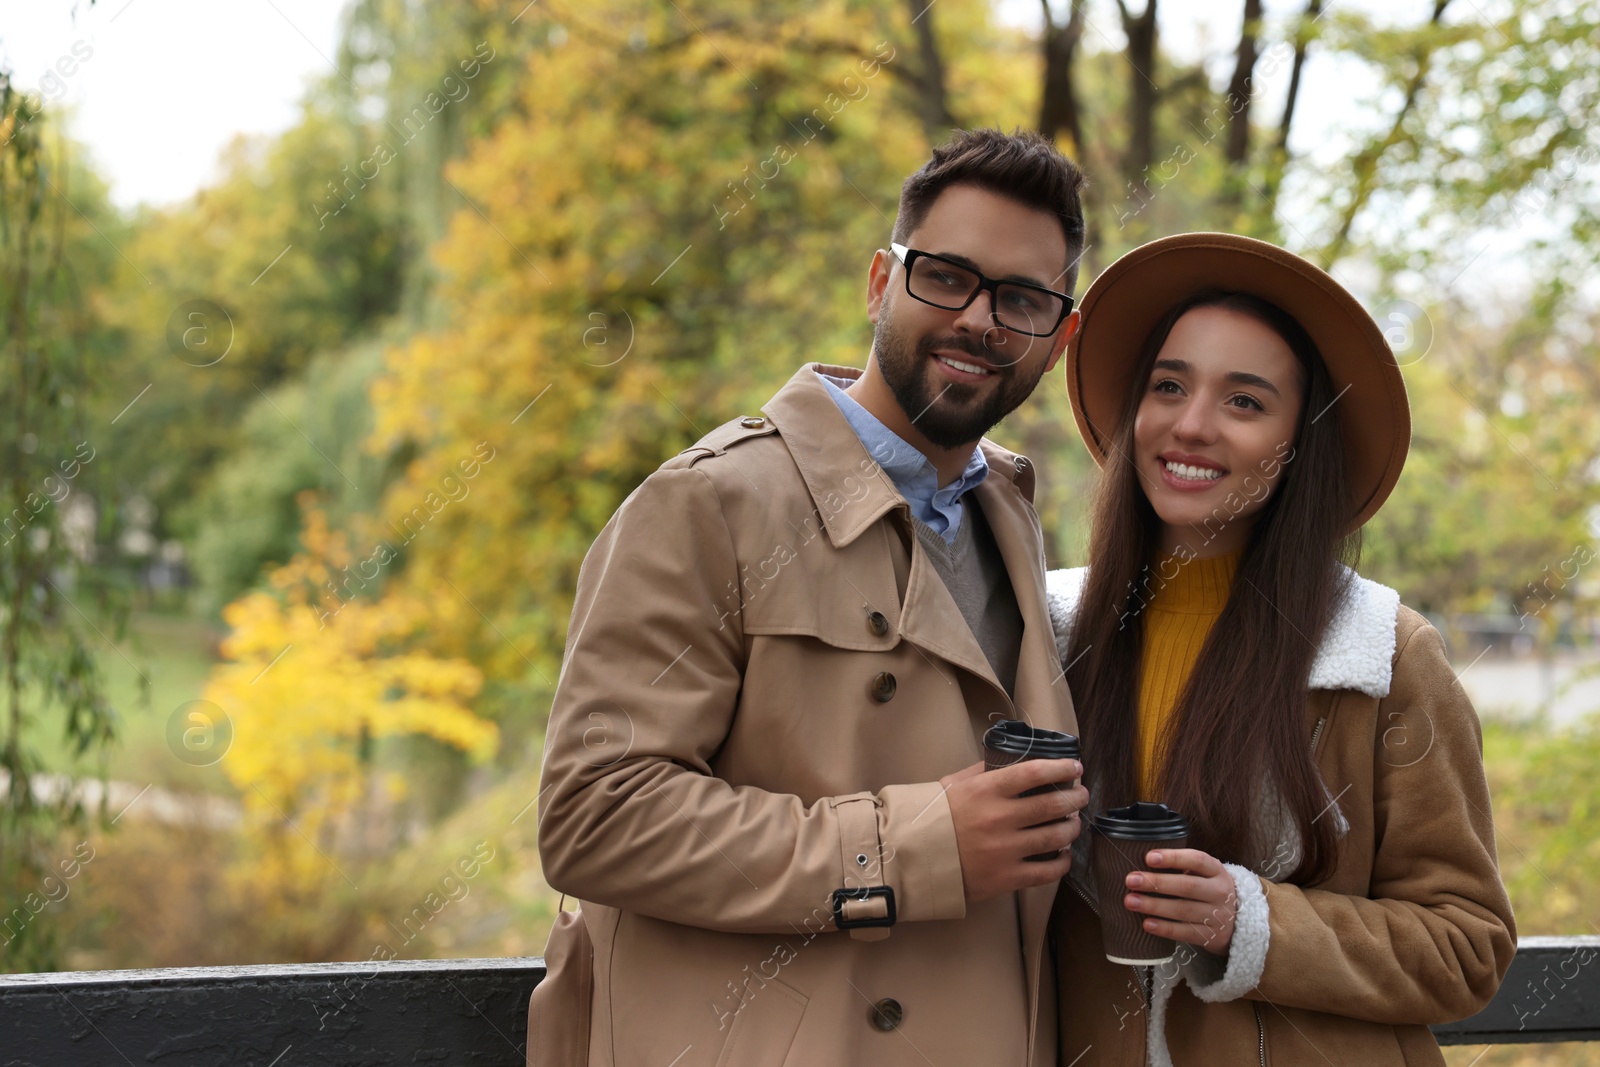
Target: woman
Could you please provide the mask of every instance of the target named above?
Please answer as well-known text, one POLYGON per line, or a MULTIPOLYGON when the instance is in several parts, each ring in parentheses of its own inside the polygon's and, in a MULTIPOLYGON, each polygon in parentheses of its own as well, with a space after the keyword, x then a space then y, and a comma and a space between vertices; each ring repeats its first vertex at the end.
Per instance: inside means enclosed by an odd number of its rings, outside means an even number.
POLYGON ((1141 800, 1160 801, 1189 817, 1189 847, 1148 854, 1149 866, 1183 873, 1132 874, 1121 899, 1098 899, 1091 873, 1093 832, 1080 837, 1053 922, 1059 981, 1063 1064, 1127 1065, 1444 1064, 1428 1025, 1470 1016, 1490 1001, 1515 952, 1514 920, 1498 871, 1477 717, 1448 664, 1439 634, 1390 589, 1354 574, 1360 531, 1397 482, 1410 438, 1409 412, 1401 376, 1377 326, 1354 299, 1322 271, 1271 244, 1223 234, 1183 234, 1138 248, 1110 267, 1084 296, 1082 330, 1067 351, 1068 387, 1079 429, 1103 469, 1087 568, 1049 572, 1052 617, 1081 728, 1091 813, 1141 800), (1111 907, 1135 911, 1147 930, 1180 943, 1172 964, 1135 968, 1105 960, 1097 913, 1111 907))

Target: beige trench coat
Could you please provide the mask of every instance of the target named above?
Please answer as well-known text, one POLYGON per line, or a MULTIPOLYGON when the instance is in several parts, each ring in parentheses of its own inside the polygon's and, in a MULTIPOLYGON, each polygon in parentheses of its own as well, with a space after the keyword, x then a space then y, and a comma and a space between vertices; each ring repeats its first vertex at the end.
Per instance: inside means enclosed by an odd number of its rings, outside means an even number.
MULTIPOLYGON (((970 493, 994 531, 1025 623, 1014 696, 1008 697, 910 526, 908 505, 867 453, 809 363, 755 416, 725 424, 657 470, 625 502, 594 542, 582 568, 545 750, 539 846, 549 884, 579 898, 596 948, 591 1064, 636 1067, 949 1064, 964 1067, 1043 1067, 1057 1059, 1053 966, 1041 966, 1056 883, 968 906, 950 811, 937 779, 981 759, 980 737, 990 721, 1011 717, 1070 732, 1077 728, 1044 603, 1044 560, 1030 462, 984 440, 990 475, 970 493), (887 905, 880 886, 893 891, 895 924, 839 931, 832 918, 836 889, 877 891, 862 902, 843 900, 844 919, 882 917, 887 905)), ((853 379, 860 371, 828 366, 826 372, 853 379)))

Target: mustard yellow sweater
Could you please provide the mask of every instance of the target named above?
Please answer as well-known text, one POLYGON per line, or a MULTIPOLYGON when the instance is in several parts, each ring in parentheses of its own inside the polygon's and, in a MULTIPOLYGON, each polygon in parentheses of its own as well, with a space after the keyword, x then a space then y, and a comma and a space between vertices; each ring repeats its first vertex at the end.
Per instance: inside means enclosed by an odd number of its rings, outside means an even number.
POLYGON ((1184 562, 1168 557, 1151 568, 1148 585, 1139 592, 1147 603, 1141 614, 1144 627, 1137 720, 1135 772, 1142 800, 1160 801, 1158 778, 1163 764, 1156 747, 1211 628, 1225 605, 1242 550, 1223 556, 1184 562))

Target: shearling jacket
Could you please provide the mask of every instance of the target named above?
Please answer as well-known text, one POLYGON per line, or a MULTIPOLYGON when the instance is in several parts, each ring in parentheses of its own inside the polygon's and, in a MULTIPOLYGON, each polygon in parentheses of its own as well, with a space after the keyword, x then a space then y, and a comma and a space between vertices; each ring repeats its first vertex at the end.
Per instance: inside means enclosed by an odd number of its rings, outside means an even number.
MULTIPOLYGON (((1513 915, 1498 869, 1478 718, 1445 657, 1441 636, 1421 615, 1401 605, 1396 591, 1354 575, 1314 659, 1303 725, 1340 836, 1336 868, 1326 881, 1304 888, 1279 880, 1298 864, 1302 842, 1273 791, 1266 792, 1254 830, 1257 852, 1249 864, 1227 864, 1238 891, 1236 930, 1225 959, 1181 944, 1172 964, 1148 968, 1112 964, 1103 955, 1096 909, 1108 906, 1096 898, 1085 847, 1076 847, 1074 868, 1052 919, 1052 938, 1058 958, 1062 1063, 1103 1067, 1203 1067, 1207 1065, 1441 1065, 1445 1062, 1427 1025, 1465 1018, 1488 1004, 1508 968, 1516 946, 1513 915)), ((1086 569, 1049 571, 1048 596, 1060 654, 1064 660, 1086 569)), ((1093 809, 1093 756, 1084 771, 1093 809)))
MULTIPOLYGON (((1008 696, 911 526, 909 505, 866 451, 809 363, 756 415, 721 426, 647 478, 605 526, 583 563, 545 748, 539 847, 550 885, 579 897, 595 950, 590 1064, 647 1067, 960 1064, 964 1067, 1045 1067, 1056 1060, 1054 969, 1042 965, 1056 883, 968 905, 950 809, 938 779, 981 760, 981 735, 993 719, 1021 718, 1058 731, 1077 728, 1044 601, 1044 558, 1029 461, 983 440, 989 475, 967 495, 992 528, 1024 621, 1013 693, 1008 696)), ((854 379, 860 371, 827 365, 827 373, 854 379)))

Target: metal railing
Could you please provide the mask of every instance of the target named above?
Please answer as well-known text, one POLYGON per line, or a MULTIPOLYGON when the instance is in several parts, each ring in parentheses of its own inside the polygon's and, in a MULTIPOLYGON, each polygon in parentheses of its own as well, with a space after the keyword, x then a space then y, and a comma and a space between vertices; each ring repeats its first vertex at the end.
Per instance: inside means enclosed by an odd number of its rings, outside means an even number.
MULTIPOLYGON (((405 1063, 523 1067, 528 995, 544 974, 543 960, 531 958, 343 963, 0 975, 0 1063, 45 1067, 126 1067, 131 1064, 238 1065, 242 1067, 360 1067, 405 1063)), ((1526 937, 1493 1003, 1470 1019, 1433 1027, 1442 1044, 1496 1044, 1600 1040, 1600 937, 1526 937)))

